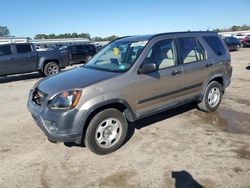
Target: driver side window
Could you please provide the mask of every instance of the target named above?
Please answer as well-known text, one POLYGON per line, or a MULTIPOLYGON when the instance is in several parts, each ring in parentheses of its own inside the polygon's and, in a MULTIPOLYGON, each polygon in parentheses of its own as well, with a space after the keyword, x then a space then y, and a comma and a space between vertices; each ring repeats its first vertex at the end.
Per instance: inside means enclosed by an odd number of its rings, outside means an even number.
POLYGON ((148 53, 144 62, 147 63, 155 63, 159 70, 163 69, 177 65, 176 57, 175 55, 174 40, 172 39, 168 39, 157 42, 155 45, 154 43, 154 45, 148 53))

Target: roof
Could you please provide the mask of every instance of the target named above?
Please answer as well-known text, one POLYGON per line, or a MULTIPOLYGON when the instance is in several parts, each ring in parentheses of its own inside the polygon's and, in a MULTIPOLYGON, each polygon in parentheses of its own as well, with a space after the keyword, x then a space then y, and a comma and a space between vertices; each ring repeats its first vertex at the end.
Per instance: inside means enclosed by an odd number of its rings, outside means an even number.
POLYGON ((121 42, 130 41, 140 41, 149 40, 155 37, 160 36, 167 35, 184 34, 207 34, 205 33, 210 34, 217 34, 216 32, 208 31, 187 31, 183 32, 171 32, 155 34, 147 35, 142 35, 128 36, 117 39, 117 41, 121 42))

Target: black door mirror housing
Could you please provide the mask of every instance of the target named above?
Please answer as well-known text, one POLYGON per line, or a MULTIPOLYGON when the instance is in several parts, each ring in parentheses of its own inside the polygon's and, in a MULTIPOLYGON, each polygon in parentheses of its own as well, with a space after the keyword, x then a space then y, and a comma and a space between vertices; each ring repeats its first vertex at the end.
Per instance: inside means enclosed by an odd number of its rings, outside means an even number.
POLYGON ((139 74, 144 74, 156 71, 157 69, 157 67, 155 63, 145 63, 147 64, 143 64, 139 69, 139 74))

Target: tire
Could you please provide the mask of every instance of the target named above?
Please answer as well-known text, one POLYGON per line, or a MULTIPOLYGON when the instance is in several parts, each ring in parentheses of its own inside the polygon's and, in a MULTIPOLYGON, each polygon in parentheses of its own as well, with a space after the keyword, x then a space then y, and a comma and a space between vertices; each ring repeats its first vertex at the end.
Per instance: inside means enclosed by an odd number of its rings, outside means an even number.
POLYGON ((123 144, 126 138, 128 129, 128 124, 126 119, 122 113, 118 110, 113 108, 109 108, 102 111, 98 113, 92 118, 86 131, 85 138, 85 144, 93 153, 101 155, 108 154, 115 151, 120 148, 123 144))
POLYGON ((45 76, 49 76, 53 74, 55 74, 59 72, 60 72, 60 68, 56 62, 48 62, 44 67, 43 72, 45 76))
POLYGON ((211 112, 216 111, 220 104, 222 99, 223 94, 222 92, 223 88, 221 84, 216 81, 213 81, 208 84, 203 97, 202 101, 199 103, 198 104, 198 108, 203 111, 207 112, 211 112))

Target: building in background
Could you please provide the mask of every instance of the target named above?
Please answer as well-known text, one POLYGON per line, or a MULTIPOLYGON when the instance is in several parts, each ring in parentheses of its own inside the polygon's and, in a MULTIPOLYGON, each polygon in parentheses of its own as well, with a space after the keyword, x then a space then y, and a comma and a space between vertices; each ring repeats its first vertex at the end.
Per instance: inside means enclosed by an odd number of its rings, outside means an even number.
POLYGON ((31 43, 35 45, 38 49, 56 48, 60 47, 64 45, 76 44, 80 44, 89 43, 89 39, 83 38, 71 38, 53 39, 35 39, 33 40, 27 37, 9 37, 5 38, 0 38, 0 44, 18 43, 31 43))
POLYGON ((4 38, 6 37, 0 37, 0 44, 4 44, 15 43, 26 43, 30 42, 30 38, 26 37, 10 37, 4 38))
POLYGON ((76 44, 80 44, 89 43, 89 39, 83 38, 63 38, 61 39, 36 39, 29 41, 32 43, 36 46, 38 47, 45 48, 56 48, 60 47, 64 45, 76 44))

